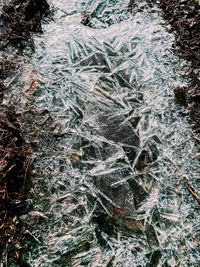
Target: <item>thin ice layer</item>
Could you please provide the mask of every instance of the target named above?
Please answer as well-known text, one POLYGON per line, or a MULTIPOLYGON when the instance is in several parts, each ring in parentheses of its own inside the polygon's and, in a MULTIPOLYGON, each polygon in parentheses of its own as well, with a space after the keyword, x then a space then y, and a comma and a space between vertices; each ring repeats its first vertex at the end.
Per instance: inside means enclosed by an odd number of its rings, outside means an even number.
MULTIPOLYGON (((199 261, 197 250, 197 212, 193 209, 185 190, 185 179, 195 181, 198 177, 198 166, 196 161, 192 159, 194 148, 186 118, 179 114, 180 107, 174 103, 172 89, 175 84, 183 82, 178 76, 181 66, 171 49, 173 37, 161 26, 162 22, 157 12, 152 14, 146 9, 133 17, 128 16, 122 20, 114 19, 100 27, 92 27, 81 24, 82 14, 85 10, 85 2, 72 2, 66 5, 61 1, 55 1, 58 8, 55 14, 56 20, 45 25, 46 31, 44 38, 35 39, 37 45, 35 63, 39 71, 49 78, 49 83, 36 94, 35 105, 40 109, 48 107, 54 120, 53 133, 56 137, 48 148, 48 153, 43 153, 38 162, 38 167, 43 169, 43 174, 38 179, 37 191, 43 197, 36 201, 36 209, 42 210, 45 202, 48 208, 44 213, 48 219, 35 234, 38 238, 42 234, 44 244, 39 245, 33 251, 32 259, 34 266, 110 266, 144 266, 155 261, 172 266, 194 266, 199 261)), ((110 2, 99 8, 100 1, 95 1, 94 5, 87 3, 91 10, 98 8, 94 17, 103 24, 108 11, 110 15, 121 11, 122 1, 110 2)))

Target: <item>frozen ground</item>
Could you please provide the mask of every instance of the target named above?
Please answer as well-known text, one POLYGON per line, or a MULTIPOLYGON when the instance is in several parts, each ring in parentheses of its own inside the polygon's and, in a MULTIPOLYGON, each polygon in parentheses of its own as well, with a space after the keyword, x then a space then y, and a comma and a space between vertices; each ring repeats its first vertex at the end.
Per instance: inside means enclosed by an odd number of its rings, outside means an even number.
POLYGON ((200 261, 198 250, 199 243, 198 214, 197 205, 186 191, 187 180, 194 185, 199 181, 198 161, 193 157, 196 153, 192 139, 192 134, 182 107, 174 101, 172 87, 186 82, 181 79, 181 74, 184 70, 184 62, 180 62, 173 52, 173 36, 166 32, 157 9, 142 8, 133 16, 127 12, 128 1, 117 0, 73 1, 58 0, 51 3, 54 8, 54 19, 44 25, 44 35, 35 37, 36 49, 33 60, 35 69, 47 80, 34 95, 33 108, 45 112, 52 122, 47 135, 40 141, 41 145, 35 162, 36 174, 32 193, 34 204, 33 217, 38 214, 40 219, 34 227, 35 242, 27 259, 32 266, 52 267, 63 266, 197 266, 200 261), (130 187, 130 181, 136 182, 145 191, 138 198, 139 203, 135 202, 134 187, 130 187), (88 26, 80 23, 86 16, 91 20, 88 26), (148 229, 153 229, 153 235, 149 237, 148 229))

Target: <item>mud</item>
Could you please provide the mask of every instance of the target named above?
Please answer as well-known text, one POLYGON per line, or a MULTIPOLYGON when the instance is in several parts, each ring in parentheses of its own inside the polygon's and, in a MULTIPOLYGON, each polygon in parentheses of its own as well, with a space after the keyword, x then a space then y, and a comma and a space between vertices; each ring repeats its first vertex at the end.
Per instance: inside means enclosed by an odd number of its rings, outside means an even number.
POLYGON ((32 205, 28 200, 28 195, 31 183, 29 175, 30 171, 32 147, 27 146, 21 130, 21 119, 11 103, 4 104, 4 92, 10 89, 5 86, 4 81, 7 77, 12 77, 13 70, 17 69, 19 61, 18 55, 23 54, 27 47, 34 51, 33 36, 33 32, 41 32, 41 20, 47 13, 49 6, 45 0, 41 1, 26 0, 24 1, 12 1, 11 4, 3 6, 0 15, 0 75, 0 133, 1 137, 0 142, 0 263, 6 262, 9 263, 11 259, 17 261, 21 261, 21 251, 27 249, 28 245, 26 235, 27 226, 20 216, 26 213, 32 205))

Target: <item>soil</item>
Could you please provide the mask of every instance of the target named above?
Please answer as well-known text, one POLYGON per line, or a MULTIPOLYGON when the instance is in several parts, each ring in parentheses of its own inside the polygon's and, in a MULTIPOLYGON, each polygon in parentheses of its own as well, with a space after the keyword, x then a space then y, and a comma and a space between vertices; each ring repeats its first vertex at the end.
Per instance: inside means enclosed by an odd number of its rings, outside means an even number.
POLYGON ((3 11, 0 17, 2 26, 0 37, 0 49, 7 49, 9 44, 16 46, 20 48, 20 52, 22 48, 24 48, 29 44, 33 45, 33 42, 31 32, 42 32, 41 23, 41 19, 46 15, 49 8, 48 4, 47 4, 46 0, 17 0, 12 2, 12 4, 3 7, 3 11))
POLYGON ((31 161, 31 156, 32 148, 27 146, 21 131, 20 122, 21 120, 11 102, 7 105, 3 105, 4 93, 8 89, 4 84, 4 79, 12 75, 12 71, 17 67, 18 60, 17 55, 22 54, 28 46, 34 49, 33 36, 33 32, 41 32, 41 20, 47 13, 49 6, 45 0, 17 0, 8 5, 3 7, 0 14, 0 49, 2 57, 0 59, 0 133, 1 137, 0 142, 0 264, 7 258, 9 260, 21 261, 21 251, 27 249, 26 226, 20 216, 29 210, 30 204, 27 197, 30 187, 30 180, 29 176, 31 161))

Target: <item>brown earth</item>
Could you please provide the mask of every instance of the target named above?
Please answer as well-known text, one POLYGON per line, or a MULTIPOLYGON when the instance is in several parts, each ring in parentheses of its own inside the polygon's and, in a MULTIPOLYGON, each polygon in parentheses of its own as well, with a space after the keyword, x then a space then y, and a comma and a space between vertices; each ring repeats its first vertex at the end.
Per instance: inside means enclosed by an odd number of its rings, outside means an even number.
POLYGON ((41 20, 46 15, 49 8, 46 0, 16 0, 11 2, 8 6, 4 6, 0 12, 0 50, 3 56, 0 59, 0 137, 0 225, 0 263, 4 262, 5 258, 14 260, 19 262, 21 257, 21 251, 27 249, 26 226, 20 216, 28 211, 30 204, 27 199, 28 192, 30 188, 30 182, 29 173, 30 169, 32 148, 27 146, 21 131, 20 123, 20 119, 11 103, 7 105, 3 105, 4 95, 5 90, 9 89, 4 84, 4 79, 12 76, 13 69, 17 68, 18 60, 17 55, 22 54, 27 47, 31 47, 34 51, 33 32, 41 32, 41 20))

